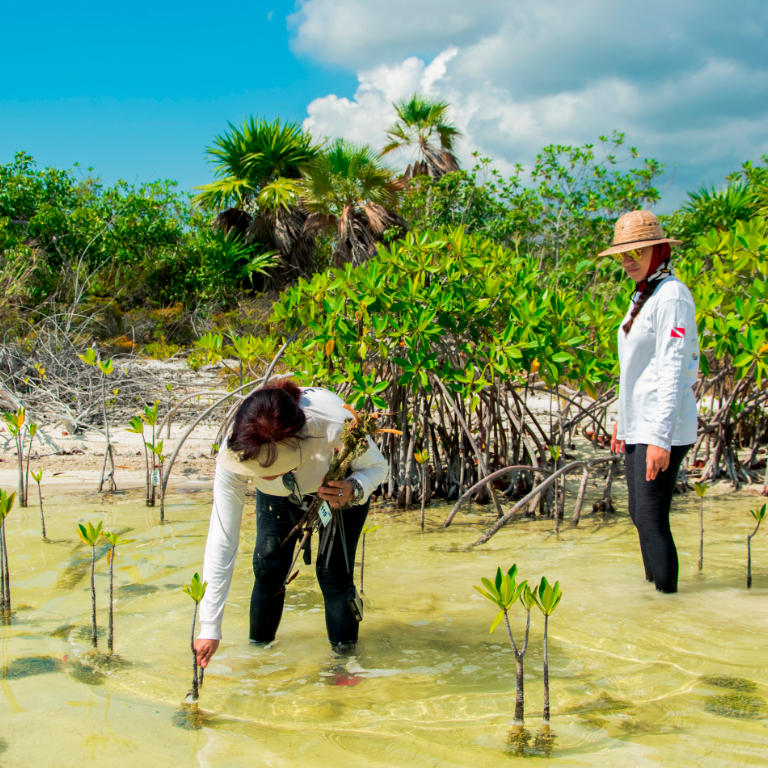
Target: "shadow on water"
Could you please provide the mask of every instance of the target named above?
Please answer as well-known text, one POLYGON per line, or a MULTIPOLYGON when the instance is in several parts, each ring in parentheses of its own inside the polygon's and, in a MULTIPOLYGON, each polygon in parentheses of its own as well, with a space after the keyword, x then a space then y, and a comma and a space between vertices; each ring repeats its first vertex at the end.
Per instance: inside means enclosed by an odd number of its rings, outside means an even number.
POLYGON ((213 713, 200 709, 198 703, 184 703, 174 713, 171 720, 172 725, 181 729, 195 731, 204 728, 211 728, 224 723, 225 721, 213 713))
POLYGON ((31 656, 27 657, 23 657, 12 660, 9 665, 2 668, 2 678, 9 680, 17 680, 33 676, 52 673, 61 671, 63 667, 62 662, 49 656, 31 656))

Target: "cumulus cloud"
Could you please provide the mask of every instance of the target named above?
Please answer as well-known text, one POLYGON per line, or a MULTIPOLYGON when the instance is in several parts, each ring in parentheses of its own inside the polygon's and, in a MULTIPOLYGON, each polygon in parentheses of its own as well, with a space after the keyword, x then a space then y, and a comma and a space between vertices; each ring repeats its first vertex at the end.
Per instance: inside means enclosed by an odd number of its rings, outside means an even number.
POLYGON ((458 153, 466 165, 474 149, 495 158, 502 170, 519 161, 530 167, 537 151, 548 143, 584 143, 618 128, 646 156, 655 156, 677 172, 676 188, 668 198, 673 200, 701 181, 715 182, 745 159, 756 160, 768 150, 768 60, 765 56, 768 4, 751 0, 736 4, 710 0, 650 0, 641 6, 605 0, 566 3, 559 0, 518 0, 514 3, 489 0, 471 6, 464 0, 391 0, 385 5, 362 0, 303 0, 293 18, 295 49, 321 61, 356 69, 360 85, 351 98, 331 94, 311 102, 305 126, 318 136, 338 136, 382 146, 385 128, 394 117, 392 102, 418 91, 451 101, 453 122, 466 134, 458 153))

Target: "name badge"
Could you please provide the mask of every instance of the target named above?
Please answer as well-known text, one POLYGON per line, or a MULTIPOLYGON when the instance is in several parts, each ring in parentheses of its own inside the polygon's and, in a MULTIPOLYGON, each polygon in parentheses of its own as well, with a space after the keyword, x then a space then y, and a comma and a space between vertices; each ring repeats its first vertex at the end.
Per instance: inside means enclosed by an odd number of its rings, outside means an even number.
POLYGON ((323 526, 327 526, 332 518, 332 513, 329 505, 327 501, 323 501, 319 509, 318 513, 323 526))

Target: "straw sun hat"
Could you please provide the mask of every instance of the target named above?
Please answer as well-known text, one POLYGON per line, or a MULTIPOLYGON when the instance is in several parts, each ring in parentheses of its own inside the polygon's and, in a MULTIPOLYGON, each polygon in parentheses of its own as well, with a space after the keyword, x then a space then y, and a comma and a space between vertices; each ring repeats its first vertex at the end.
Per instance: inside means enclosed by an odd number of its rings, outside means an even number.
POLYGON ((597 255, 606 256, 663 243, 681 244, 681 241, 666 237, 662 227, 656 216, 649 211, 643 210, 635 210, 622 215, 615 224, 614 239, 612 246, 597 255))

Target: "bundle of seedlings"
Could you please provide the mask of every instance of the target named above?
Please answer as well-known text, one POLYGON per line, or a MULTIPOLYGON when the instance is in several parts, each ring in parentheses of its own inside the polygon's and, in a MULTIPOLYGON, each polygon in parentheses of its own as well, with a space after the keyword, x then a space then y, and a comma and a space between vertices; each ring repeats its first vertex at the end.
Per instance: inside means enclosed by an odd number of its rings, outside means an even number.
MULTIPOLYGON (((397 430, 379 429, 375 414, 358 413, 348 406, 344 406, 355 418, 345 419, 340 447, 336 448, 328 471, 323 482, 346 479, 352 471, 352 463, 366 452, 369 446, 368 438, 373 437, 380 432, 393 432, 398 435, 397 430)), ((292 579, 291 574, 301 551, 306 548, 313 532, 324 525, 318 548, 318 558, 324 556, 329 560, 339 525, 339 510, 331 510, 330 519, 322 516, 323 500, 317 495, 297 524, 282 542, 281 547, 291 540, 299 531, 303 531, 303 537, 294 557, 282 587, 282 591, 292 579)))

